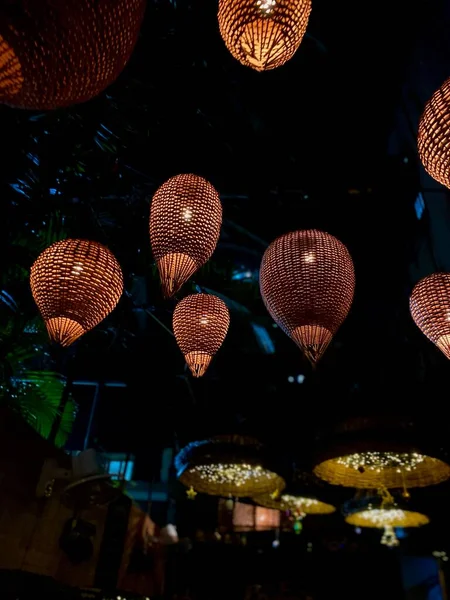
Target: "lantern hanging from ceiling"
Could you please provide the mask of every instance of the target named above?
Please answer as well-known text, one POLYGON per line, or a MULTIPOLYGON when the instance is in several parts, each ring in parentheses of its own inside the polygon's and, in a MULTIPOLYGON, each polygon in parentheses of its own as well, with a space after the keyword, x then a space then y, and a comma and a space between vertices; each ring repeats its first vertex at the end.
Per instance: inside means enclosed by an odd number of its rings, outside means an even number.
POLYGON ((413 320, 426 337, 432 341, 443 353, 446 357, 450 359, 450 274, 441 272, 432 274, 420 280, 413 289, 410 299, 410 310, 413 320))
POLYGON ((346 522, 351 525, 357 527, 377 528, 396 527, 406 528, 413 527, 419 527, 429 523, 429 518, 425 515, 419 512, 404 509, 395 502, 392 497, 388 494, 390 501, 378 496, 369 496, 356 500, 352 500, 345 503, 343 507, 346 522))
POLYGON ((293 340, 303 351, 312 364, 316 363, 324 353, 333 336, 347 316, 353 300, 355 281, 353 262, 347 249, 339 240, 327 233, 315 230, 302 230, 285 234, 273 241, 264 253, 260 269, 260 290, 265 305, 274 320, 293 340))
POLYGON ((97 242, 78 239, 68 239, 56 242, 42 252, 31 267, 30 280, 32 294, 46 325, 50 338, 63 346, 68 346, 82 335, 96 326, 115 308, 122 294, 123 288, 123 278, 121 269, 115 257, 108 248, 97 242))
POLYGON ((427 102, 419 122, 418 135, 418 152, 423 165, 428 174, 437 181, 448 188, 450 188, 450 79, 447 79, 439 89, 435 91, 431 98, 427 102))
POLYGON ((150 241, 159 272, 164 296, 168 297, 173 296, 192 275, 196 271, 209 260, 217 244, 219 237, 222 220, 222 207, 218 193, 210 183, 201 177, 193 174, 182 174, 171 178, 162 185, 153 196, 150 213, 150 241))
POLYGON ((41 110, 52 109, 86 101, 97 95, 115 80, 128 62, 138 37, 139 31, 145 8, 145 0, 31 0, 25 3, 20 0, 10 0, 0 8, 0 101, 15 107, 41 110))
POLYGON ((330 504, 321 501, 315 498, 308 496, 288 494, 272 495, 274 494, 266 494, 252 498, 256 503, 268 508, 277 509, 283 511, 288 511, 295 515, 323 515, 335 512, 335 507, 330 504))
POLYGON ((276 68, 290 60, 297 50, 305 34, 311 10, 311 0, 219 0, 218 19, 220 33, 230 53, 242 64, 258 71, 263 71, 276 68))
POLYGON ((194 377, 200 377, 205 373, 213 357, 219 350, 226 336, 229 327, 230 319, 229 311, 225 303, 214 295, 200 293, 187 296, 177 304, 173 314, 173 329, 176 340, 194 377))
POLYGON ((267 493, 280 492, 284 489, 285 485, 283 478, 276 473, 272 465, 273 459, 267 454, 267 450, 255 439, 238 435, 221 435, 205 440, 193 442, 189 444, 179 452, 175 459, 175 466, 179 480, 186 486, 194 489, 198 492, 226 497, 251 497, 267 493))

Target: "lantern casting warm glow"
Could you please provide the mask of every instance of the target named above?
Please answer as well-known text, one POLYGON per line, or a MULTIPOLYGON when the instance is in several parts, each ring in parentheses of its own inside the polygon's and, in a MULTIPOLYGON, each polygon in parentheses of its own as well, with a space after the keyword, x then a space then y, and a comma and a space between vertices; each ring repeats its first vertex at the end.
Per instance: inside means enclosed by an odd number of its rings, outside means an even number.
POLYGON ((425 169, 431 177, 450 189, 450 79, 447 79, 440 88, 436 90, 425 106, 424 111, 419 121, 418 136, 418 149, 419 155, 425 169))
POLYGON ((150 215, 150 241, 159 272, 164 296, 168 297, 173 296, 192 275, 196 271, 209 260, 216 246, 219 237, 222 220, 222 207, 218 193, 208 181, 194 174, 182 174, 171 178, 158 189, 152 199, 150 215))
POLYGON ((444 354, 450 360, 450 273, 435 273, 422 279, 415 285, 410 298, 410 310, 413 320, 426 337, 432 341, 444 354))
POLYGON ((121 269, 116 259, 109 249, 97 242, 77 239, 68 239, 56 242, 42 252, 31 267, 30 280, 32 294, 46 325, 50 338, 63 346, 68 346, 82 335, 96 326, 114 309, 122 294, 123 288, 123 278, 121 269))
POLYGON ((24 1, 20 0, 9 0, 0 7, 0 102, 21 108, 47 110, 83 102, 96 96, 116 79, 127 63, 136 43, 145 8, 145 0, 42 0, 24 1))
POLYGON ((177 304, 173 316, 173 329, 176 340, 194 377, 200 377, 205 373, 213 357, 219 350, 226 336, 230 321, 230 317, 228 309, 224 302, 216 296, 207 294, 194 294, 186 297, 177 304))
POLYGON ((270 244, 263 256, 260 271, 260 284, 261 294, 266 307, 274 320, 295 342, 303 351, 313 365, 320 359, 334 335, 348 314, 353 299, 355 280, 353 263, 347 248, 338 240, 327 233, 315 230, 304 230, 288 233, 278 238, 270 244))
POLYGON ((218 20, 220 32, 225 43, 232 56, 244 65, 259 71, 273 69, 286 63, 296 52, 305 34, 311 9, 311 0, 219 0, 218 20))

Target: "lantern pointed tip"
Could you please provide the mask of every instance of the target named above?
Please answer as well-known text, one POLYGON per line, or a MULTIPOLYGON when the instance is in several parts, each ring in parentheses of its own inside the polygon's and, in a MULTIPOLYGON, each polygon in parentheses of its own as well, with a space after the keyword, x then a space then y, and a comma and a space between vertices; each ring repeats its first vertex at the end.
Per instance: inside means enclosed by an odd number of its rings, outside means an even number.
POLYGON ((175 295, 197 269, 195 261, 188 254, 176 252, 167 254, 157 261, 157 265, 160 276, 163 296, 167 299, 175 295))
POLYGON ((315 367, 320 359, 321 359, 332 339, 332 333, 327 329, 317 325, 302 325, 294 329, 292 333, 292 338, 294 341, 301 349, 313 367, 315 367))
POLYGON ((75 341, 85 333, 85 329, 80 324, 74 320, 66 317, 55 317, 49 319, 45 322, 50 339, 63 347, 67 347, 74 343, 75 341))
POLYGON ((188 366, 193 376, 197 378, 203 376, 208 368, 210 363, 212 359, 212 356, 202 351, 192 351, 185 355, 185 359, 188 366))

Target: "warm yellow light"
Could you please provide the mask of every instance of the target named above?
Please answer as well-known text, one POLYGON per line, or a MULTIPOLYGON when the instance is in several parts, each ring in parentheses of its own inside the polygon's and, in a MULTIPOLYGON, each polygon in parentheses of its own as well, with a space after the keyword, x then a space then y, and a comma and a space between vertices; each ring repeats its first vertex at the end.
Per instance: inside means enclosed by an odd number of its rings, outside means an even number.
POLYGON ((415 469, 425 460, 426 456, 416 453, 371 452, 366 452, 362 453, 357 453, 337 458, 336 462, 345 467, 359 471, 371 471, 380 472, 385 469, 394 469, 400 474, 403 470, 410 471, 415 469))
POLYGON ((250 481, 255 481, 259 482, 275 480, 279 477, 276 474, 263 468, 259 465, 239 464, 225 464, 220 463, 216 464, 195 466, 190 469, 191 474, 197 474, 201 479, 220 484, 231 484, 240 487, 250 481))

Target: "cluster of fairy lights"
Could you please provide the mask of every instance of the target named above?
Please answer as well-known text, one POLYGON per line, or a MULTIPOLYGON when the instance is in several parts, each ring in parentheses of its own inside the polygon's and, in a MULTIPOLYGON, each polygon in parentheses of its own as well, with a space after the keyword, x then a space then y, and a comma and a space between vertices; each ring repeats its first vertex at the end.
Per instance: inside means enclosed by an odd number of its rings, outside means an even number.
POLYGON ((426 458, 425 456, 417 453, 403 453, 381 452, 365 452, 363 453, 357 453, 337 458, 337 463, 347 468, 362 471, 367 471, 380 472, 386 469, 395 469, 399 474, 403 471, 414 471, 426 458))
POLYGON ((242 486, 249 482, 268 480, 277 478, 276 474, 268 471, 259 465, 223 463, 193 466, 189 471, 198 475, 200 479, 219 484, 232 484, 238 487, 242 486))
POLYGON ((386 526, 384 529, 383 535, 381 539, 380 543, 388 547, 394 547, 399 545, 399 541, 394 530, 392 526, 386 526))
POLYGON ((400 523, 406 519, 406 515, 404 510, 396 508, 386 509, 370 509, 362 511, 358 513, 359 521, 363 520, 372 524, 377 527, 385 527, 394 526, 398 523, 400 523))
POLYGON ((281 500, 288 505, 297 508, 295 509, 309 508, 319 505, 320 503, 318 500, 310 498, 293 496, 291 495, 282 495, 281 500))

